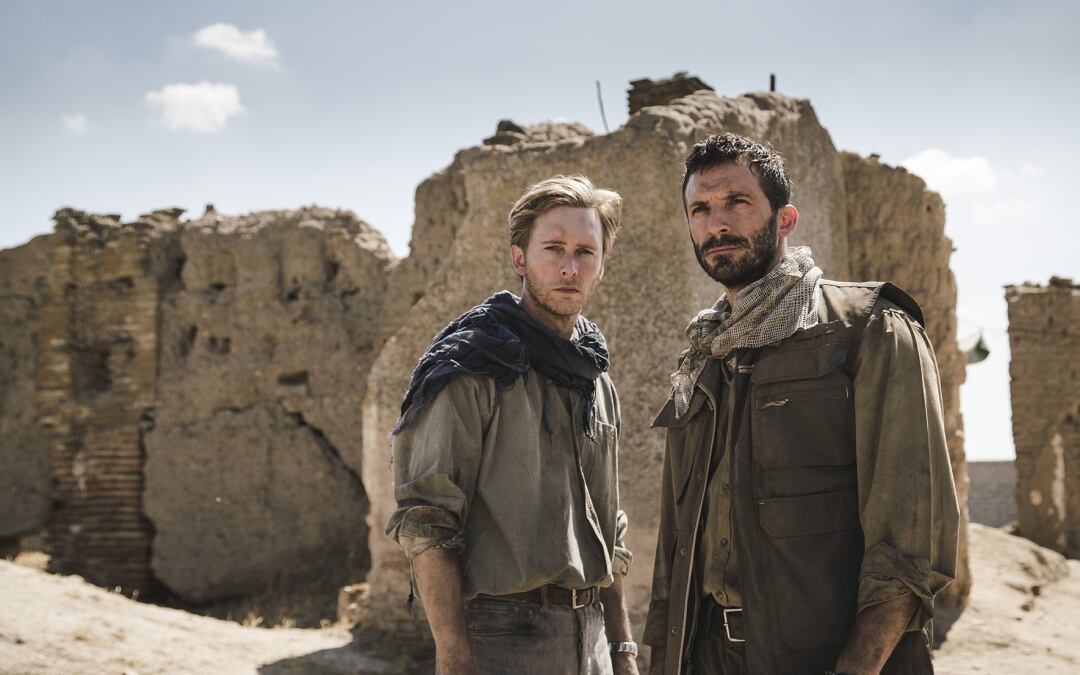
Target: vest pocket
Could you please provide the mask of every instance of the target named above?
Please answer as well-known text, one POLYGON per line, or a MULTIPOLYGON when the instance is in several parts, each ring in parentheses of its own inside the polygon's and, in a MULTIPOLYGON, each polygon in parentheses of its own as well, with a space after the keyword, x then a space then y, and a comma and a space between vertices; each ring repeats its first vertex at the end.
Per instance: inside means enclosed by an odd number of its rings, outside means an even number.
POLYGON ((834 342, 816 346, 811 349, 790 349, 781 352, 765 353, 759 361, 751 379, 751 431, 754 463, 766 468, 781 468, 801 466, 844 466, 854 463, 854 416, 851 381, 840 368, 847 356, 848 346, 846 342, 834 342))
POLYGON ((755 392, 751 416, 754 462, 766 468, 777 468, 799 466, 842 466, 852 464, 855 459, 853 434, 854 418, 850 387, 845 383, 813 381, 798 389, 773 385, 766 392, 755 392))
POLYGON ((858 577, 863 550, 863 538, 859 523, 857 490, 849 489, 834 492, 758 500, 759 525, 765 534, 764 541, 767 557, 767 575, 773 582, 771 608, 777 613, 781 641, 790 648, 800 650, 845 643, 852 627, 857 607, 858 577))

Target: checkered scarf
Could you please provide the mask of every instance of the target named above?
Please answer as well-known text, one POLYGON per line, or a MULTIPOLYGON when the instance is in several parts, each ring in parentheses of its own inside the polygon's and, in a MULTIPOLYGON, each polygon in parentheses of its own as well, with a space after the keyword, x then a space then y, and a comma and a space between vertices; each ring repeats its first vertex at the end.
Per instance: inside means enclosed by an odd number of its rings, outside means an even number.
POLYGON ((792 247, 777 265, 764 276, 738 292, 733 308, 724 294, 710 309, 702 310, 688 325, 686 332, 690 347, 676 372, 671 377, 677 419, 687 412, 694 387, 709 357, 727 358, 734 349, 761 347, 790 337, 796 330, 816 325, 818 321, 816 291, 823 271, 815 265, 808 247, 792 247))

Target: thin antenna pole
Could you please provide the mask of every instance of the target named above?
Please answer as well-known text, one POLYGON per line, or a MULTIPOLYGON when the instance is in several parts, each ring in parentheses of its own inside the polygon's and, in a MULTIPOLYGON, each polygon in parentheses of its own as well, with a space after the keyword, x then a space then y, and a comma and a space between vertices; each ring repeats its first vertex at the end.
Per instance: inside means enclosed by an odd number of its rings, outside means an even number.
POLYGON ((770 74, 770 87, 769 91, 771 92, 775 92, 776 90, 776 75, 774 74, 770 74))
POLYGON ((604 127, 606 133, 610 133, 604 109, 600 81, 596 79, 596 89, 600 112, 604 127))

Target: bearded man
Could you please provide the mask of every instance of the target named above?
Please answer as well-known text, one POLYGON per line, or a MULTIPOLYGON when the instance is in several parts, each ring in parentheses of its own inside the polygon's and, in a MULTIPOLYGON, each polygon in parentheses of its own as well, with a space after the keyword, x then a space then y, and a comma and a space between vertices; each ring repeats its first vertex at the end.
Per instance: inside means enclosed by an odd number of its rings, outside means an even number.
POLYGON ((923 329, 921 309, 908 295, 888 283, 842 283, 823 279, 807 248, 786 246, 799 221, 783 159, 774 149, 734 134, 722 134, 696 144, 686 158, 683 194, 691 241, 703 270, 724 287, 716 305, 699 313, 686 329, 689 345, 672 377, 672 394, 653 424, 667 430, 659 538, 644 642, 652 646, 651 674, 932 673, 928 630, 935 595, 954 577, 959 516, 944 430, 939 378, 933 349, 923 329))
POLYGON ((637 673, 636 652, 622 595, 622 580, 632 558, 624 543, 628 519, 619 506, 617 467, 619 404, 609 375, 607 345, 598 327, 579 314, 600 280, 620 223, 622 201, 618 193, 596 189, 587 178, 558 176, 529 187, 509 213, 511 263, 522 281, 521 299, 502 291, 450 323, 437 335, 414 371, 393 443, 397 507, 386 528, 411 559, 413 574, 436 643, 438 671, 444 675, 472 673, 572 674, 637 673))

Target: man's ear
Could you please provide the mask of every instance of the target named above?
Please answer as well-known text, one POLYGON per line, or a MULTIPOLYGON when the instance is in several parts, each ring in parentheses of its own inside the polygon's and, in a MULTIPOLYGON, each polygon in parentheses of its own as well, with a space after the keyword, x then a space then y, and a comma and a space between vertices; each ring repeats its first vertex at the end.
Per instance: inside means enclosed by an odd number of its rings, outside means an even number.
POLYGON ((526 254, 524 249, 516 245, 511 245, 510 252, 512 264, 518 276, 524 278, 526 271, 526 254))
POLYGON ((795 232, 797 227, 798 219, 798 212, 795 206, 788 204, 779 209, 777 213, 777 234, 780 239, 785 239, 795 232))

